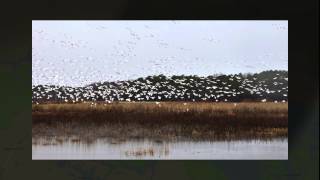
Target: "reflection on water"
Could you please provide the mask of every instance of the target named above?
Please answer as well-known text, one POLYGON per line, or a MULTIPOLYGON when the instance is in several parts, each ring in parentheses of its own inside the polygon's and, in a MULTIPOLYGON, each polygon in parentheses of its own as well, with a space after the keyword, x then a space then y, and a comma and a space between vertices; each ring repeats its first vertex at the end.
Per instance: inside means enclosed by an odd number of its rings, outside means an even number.
POLYGON ((76 139, 69 139, 64 141, 53 139, 38 139, 32 146, 32 159, 288 159, 288 143, 287 139, 278 139, 266 141, 257 140, 247 141, 224 141, 220 142, 200 141, 184 141, 168 142, 144 140, 133 140, 120 142, 106 139, 100 139, 91 143, 83 143, 76 139))

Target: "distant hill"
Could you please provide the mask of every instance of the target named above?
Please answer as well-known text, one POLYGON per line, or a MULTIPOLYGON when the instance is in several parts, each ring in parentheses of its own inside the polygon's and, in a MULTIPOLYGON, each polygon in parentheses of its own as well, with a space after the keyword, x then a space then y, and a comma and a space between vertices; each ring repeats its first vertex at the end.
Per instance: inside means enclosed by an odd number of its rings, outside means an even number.
POLYGON ((264 71, 260 73, 250 74, 244 74, 224 75, 203 77, 193 76, 175 76, 167 77, 163 75, 150 76, 133 80, 111 82, 95 83, 82 87, 73 87, 46 85, 42 85, 32 86, 32 103, 61 102, 103 101, 109 102, 116 101, 207 101, 222 102, 263 101, 288 101, 288 71, 264 71))

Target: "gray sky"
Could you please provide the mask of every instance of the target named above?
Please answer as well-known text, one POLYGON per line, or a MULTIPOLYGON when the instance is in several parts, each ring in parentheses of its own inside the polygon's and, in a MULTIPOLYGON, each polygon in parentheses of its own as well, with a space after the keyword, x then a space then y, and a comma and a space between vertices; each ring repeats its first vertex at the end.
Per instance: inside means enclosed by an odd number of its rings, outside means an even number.
POLYGON ((32 85, 45 84, 80 86, 94 82, 133 79, 150 75, 164 74, 169 75, 193 75, 206 76, 218 73, 228 74, 232 73, 259 72, 265 70, 288 70, 288 21, 32 21, 32 85))

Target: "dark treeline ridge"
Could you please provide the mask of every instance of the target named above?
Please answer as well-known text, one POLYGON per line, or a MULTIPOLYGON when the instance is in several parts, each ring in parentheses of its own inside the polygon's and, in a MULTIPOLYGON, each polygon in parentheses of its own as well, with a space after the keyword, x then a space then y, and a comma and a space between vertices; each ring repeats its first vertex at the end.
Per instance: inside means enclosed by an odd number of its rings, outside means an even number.
POLYGON ((49 85, 42 85, 32 86, 32 103, 47 103, 84 102, 89 101, 102 102, 106 102, 110 103, 114 101, 201 101, 228 102, 259 101, 288 102, 288 71, 276 70, 270 70, 252 74, 215 75, 215 76, 200 77, 195 75, 182 75, 169 77, 162 75, 149 76, 144 78, 140 78, 133 80, 95 83, 82 87, 73 87, 49 85))

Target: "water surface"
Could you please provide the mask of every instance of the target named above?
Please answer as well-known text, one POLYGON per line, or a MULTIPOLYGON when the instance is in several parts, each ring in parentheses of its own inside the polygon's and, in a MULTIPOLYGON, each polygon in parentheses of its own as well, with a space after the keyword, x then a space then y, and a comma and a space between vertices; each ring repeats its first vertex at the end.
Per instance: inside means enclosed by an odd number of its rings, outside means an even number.
POLYGON ((32 159, 113 159, 184 159, 255 159, 279 159, 288 160, 288 139, 277 139, 265 141, 260 140, 240 141, 176 141, 168 142, 145 140, 133 140, 120 142, 118 141, 112 141, 105 139, 100 139, 88 144, 80 141, 69 140, 58 143, 56 141, 45 139, 41 139, 32 145, 32 159))

